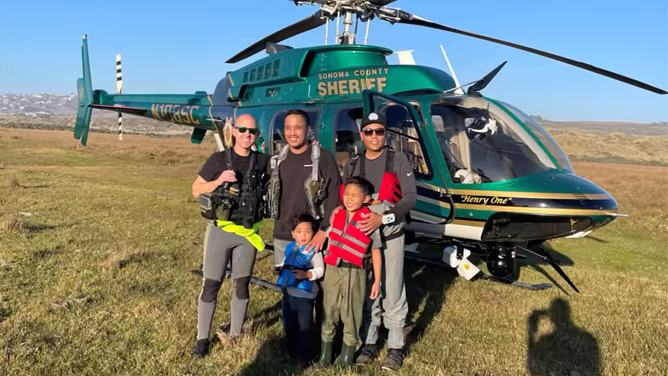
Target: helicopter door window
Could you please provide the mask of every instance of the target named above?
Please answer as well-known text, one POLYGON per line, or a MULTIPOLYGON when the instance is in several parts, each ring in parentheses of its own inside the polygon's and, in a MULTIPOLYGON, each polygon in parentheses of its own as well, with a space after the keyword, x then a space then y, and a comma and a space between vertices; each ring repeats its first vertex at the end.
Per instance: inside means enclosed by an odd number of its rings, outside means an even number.
MULTIPOLYGON (((287 144, 284 137, 284 118, 288 110, 280 110, 275 113, 273 117, 271 129, 272 137, 271 153, 276 154, 281 150, 282 146, 287 144)), ((308 140, 317 140, 318 136, 317 132, 320 119, 321 109, 311 108, 313 109, 303 109, 309 117, 310 132, 307 136, 308 140)))
POLYGON ((363 111, 362 107, 358 107, 352 108, 348 107, 337 110, 334 120, 335 128, 335 147, 336 151, 335 156, 340 173, 342 173, 344 167, 351 157, 356 153, 361 153, 363 149, 363 143, 360 136, 359 128, 363 115, 363 111))
POLYGON ((390 105, 379 110, 379 112, 384 113, 387 121, 388 129, 386 140, 386 144, 391 147, 396 151, 404 153, 412 164, 413 168, 417 175, 428 176, 430 172, 420 140, 420 135, 411 115, 407 109, 399 105, 390 105))

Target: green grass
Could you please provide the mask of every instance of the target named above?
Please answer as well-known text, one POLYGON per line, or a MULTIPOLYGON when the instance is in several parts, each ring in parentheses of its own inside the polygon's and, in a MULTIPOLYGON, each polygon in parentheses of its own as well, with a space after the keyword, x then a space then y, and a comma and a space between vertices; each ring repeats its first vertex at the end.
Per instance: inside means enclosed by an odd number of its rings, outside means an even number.
MULTIPOLYGON (((209 142, 200 146, 190 145, 188 139, 153 139, 133 135, 119 144, 114 135, 92 134, 90 147, 76 149, 70 133, 0 129, 0 375, 216 375, 223 374, 262 375, 288 374, 294 370, 284 356, 278 293, 253 285, 245 336, 239 343, 216 342, 209 357, 191 361, 189 354, 196 336, 197 300, 203 280, 190 272, 202 262, 202 243, 205 224, 189 191, 192 180, 214 146, 209 142)), ((564 299, 570 307, 570 321, 596 338, 602 375, 666 375, 668 365, 666 199, 666 168, 643 166, 645 180, 632 178, 638 167, 592 163, 575 163, 575 169, 613 194, 629 218, 620 218, 586 239, 561 239, 550 244, 562 258, 564 269, 582 292, 575 294, 550 266, 533 261, 522 269, 520 280, 535 283, 553 280, 561 287, 536 292, 485 281, 467 282, 451 270, 408 263, 405 270, 412 328, 409 336, 410 352, 399 375, 529 375, 528 319, 534 310, 547 310, 555 299, 564 299)), ((557 338, 550 350, 539 346, 531 359, 540 369, 548 357, 563 362, 540 374, 585 374, 585 362, 575 355, 592 355, 592 348, 574 331, 568 336, 557 338)), ((230 280, 223 282, 213 326, 229 321, 230 280)), ((265 251, 258 256, 254 276, 273 281, 271 254, 265 251)), ((385 374, 377 364, 352 368, 347 374, 385 374)), ((303 374, 340 375, 338 368, 306 370, 303 374)), ((548 318, 540 320, 538 334, 549 334, 554 326, 548 318)), ((264 227, 263 236, 270 234, 270 227, 264 227)))

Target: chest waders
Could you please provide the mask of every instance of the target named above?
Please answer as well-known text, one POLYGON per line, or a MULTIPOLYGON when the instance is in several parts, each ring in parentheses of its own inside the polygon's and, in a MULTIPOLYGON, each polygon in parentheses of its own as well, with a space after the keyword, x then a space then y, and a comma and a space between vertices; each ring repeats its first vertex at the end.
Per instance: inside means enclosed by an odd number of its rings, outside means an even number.
MULTIPOLYGON (((329 183, 329 179, 323 182, 323 179, 319 171, 319 163, 321 152, 320 147, 315 145, 311 145, 311 156, 312 168, 310 174, 304 182, 303 188, 309 207, 310 213, 316 220, 320 220, 324 217, 323 202, 326 197, 327 187, 329 183)), ((272 173, 268 197, 269 217, 275 220, 280 216, 280 212, 281 184, 279 170, 280 164, 286 159, 290 149, 290 145, 285 145, 278 155, 272 157, 271 160, 272 173)))

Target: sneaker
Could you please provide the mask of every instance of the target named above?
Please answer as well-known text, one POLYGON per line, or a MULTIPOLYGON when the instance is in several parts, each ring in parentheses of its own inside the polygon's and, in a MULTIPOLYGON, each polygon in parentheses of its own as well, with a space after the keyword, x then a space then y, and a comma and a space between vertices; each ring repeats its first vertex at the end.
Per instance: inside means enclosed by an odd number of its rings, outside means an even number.
POLYGON ((204 357, 209 351, 209 349, 210 343, 208 339, 199 339, 196 343, 196 344, 191 353, 191 354, 193 358, 197 358, 204 357))
POLYGON ((362 364, 366 364, 372 362, 377 358, 378 354, 378 349, 376 345, 364 344, 361 348, 358 356, 355 363, 362 364))
POLYGON ((385 358, 381 363, 381 368, 388 370, 396 370, 400 369, 403 364, 404 359, 404 355, 402 351, 398 349, 389 349, 385 358))

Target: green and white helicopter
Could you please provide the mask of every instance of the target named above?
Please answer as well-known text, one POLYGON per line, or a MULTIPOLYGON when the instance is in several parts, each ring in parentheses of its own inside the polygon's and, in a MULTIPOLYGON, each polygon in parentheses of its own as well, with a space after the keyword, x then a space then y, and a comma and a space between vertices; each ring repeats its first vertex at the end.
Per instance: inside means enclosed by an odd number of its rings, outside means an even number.
POLYGON ((386 58, 394 52, 385 47, 366 45, 370 24, 373 19, 441 30, 509 46, 568 64, 665 96, 666 91, 604 69, 532 48, 442 25, 390 6, 396 0, 297 0, 296 5, 311 4, 319 8, 314 14, 258 41, 229 59, 228 63, 239 62, 264 50, 267 55, 225 75, 211 94, 201 91, 190 94, 114 94, 92 89, 86 35, 82 45, 83 77, 77 81, 79 102, 74 137, 86 146, 92 109, 101 109, 145 117, 192 127, 191 142, 200 144, 207 132, 212 131, 221 150, 224 121, 249 112, 256 118, 266 139, 259 140, 256 146, 261 152, 274 153, 283 143, 283 115, 290 109, 301 108, 309 114, 312 137, 335 155, 341 168, 354 153, 364 150, 359 133, 359 124, 364 112, 382 112, 388 120, 387 145, 405 154, 413 164, 419 197, 407 227, 407 257, 453 266, 467 279, 478 277, 502 281, 533 289, 548 288, 550 284, 531 285, 518 282, 517 250, 533 253, 550 264, 578 292, 543 242, 550 239, 585 235, 619 217, 617 201, 604 190, 576 174, 567 157, 548 132, 533 119, 514 106, 480 94, 506 62, 480 79, 460 86, 451 75, 437 68, 410 64, 390 65, 386 58), (324 25, 328 36, 330 21, 337 23, 336 43, 304 48, 293 48, 279 43, 288 38, 324 25), (353 28, 353 20, 366 23, 365 44, 358 44, 353 28), (485 259, 490 275, 479 270, 468 258, 473 254, 485 259), (417 248, 418 243, 435 243, 442 245, 434 254, 434 247, 417 248))

